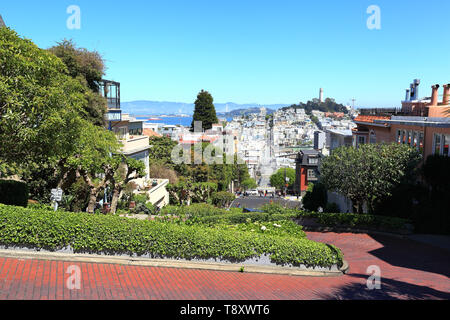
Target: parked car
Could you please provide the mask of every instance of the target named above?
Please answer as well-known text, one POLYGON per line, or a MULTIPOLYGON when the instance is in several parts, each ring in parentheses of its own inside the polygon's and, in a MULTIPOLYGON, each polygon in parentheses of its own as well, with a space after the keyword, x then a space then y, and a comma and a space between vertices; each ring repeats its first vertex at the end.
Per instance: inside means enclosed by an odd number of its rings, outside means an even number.
POLYGON ((247 192, 246 190, 246 195, 249 196, 258 196, 258 194, 259 194, 257 190, 248 190, 247 192))

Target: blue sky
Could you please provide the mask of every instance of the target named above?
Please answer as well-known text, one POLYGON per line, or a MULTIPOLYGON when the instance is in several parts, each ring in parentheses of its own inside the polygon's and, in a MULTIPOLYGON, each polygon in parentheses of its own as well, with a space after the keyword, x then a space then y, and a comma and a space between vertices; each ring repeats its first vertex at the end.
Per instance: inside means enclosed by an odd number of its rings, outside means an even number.
POLYGON ((420 96, 431 96, 431 84, 450 82, 450 24, 449 20, 450 0, 388 0, 297 1, 209 0, 162 1, 44 0, 1 0, 0 11, 7 25, 15 29, 20 35, 31 39, 40 47, 47 48, 64 38, 72 39, 80 46, 101 52, 107 62, 107 78, 122 82, 122 101, 145 100, 172 101, 192 103, 200 89, 210 90, 216 102, 257 103, 263 104, 282 103, 295 103, 317 97, 320 87, 324 88, 326 97, 334 97, 338 102, 347 103, 354 97, 358 106, 371 107, 392 107, 400 105, 405 90, 415 77, 422 80, 420 96), (66 10, 69 5, 78 5, 81 10, 81 30, 69 30, 66 26, 67 15, 66 10), (368 30, 366 23, 369 16, 366 12, 369 5, 378 5, 381 10, 381 30, 368 30))

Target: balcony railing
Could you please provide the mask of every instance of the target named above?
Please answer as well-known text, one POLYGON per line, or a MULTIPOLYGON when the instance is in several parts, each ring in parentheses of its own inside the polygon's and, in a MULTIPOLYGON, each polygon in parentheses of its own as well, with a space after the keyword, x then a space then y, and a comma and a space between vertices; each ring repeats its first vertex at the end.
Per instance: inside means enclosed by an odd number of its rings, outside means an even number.
POLYGON ((359 109, 360 115, 369 116, 414 116, 427 117, 428 115, 428 108, 419 108, 412 110, 405 110, 401 108, 372 108, 368 109, 359 109))

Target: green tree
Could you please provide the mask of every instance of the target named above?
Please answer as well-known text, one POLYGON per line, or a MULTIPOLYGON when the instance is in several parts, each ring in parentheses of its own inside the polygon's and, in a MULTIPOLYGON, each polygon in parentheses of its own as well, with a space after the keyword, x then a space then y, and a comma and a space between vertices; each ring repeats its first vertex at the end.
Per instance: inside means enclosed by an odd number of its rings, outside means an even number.
POLYGON ((29 40, 20 38, 15 32, 7 28, 0 28, 0 142, 0 163, 6 163, 16 171, 28 170, 32 167, 38 168, 45 163, 55 164, 61 159, 74 152, 73 140, 80 136, 84 122, 81 117, 88 102, 84 94, 85 88, 77 81, 67 75, 67 69, 60 59, 47 51, 40 49, 29 40))
POLYGON ((213 124, 218 123, 218 119, 216 113, 215 107, 213 103, 213 98, 208 91, 201 90, 201 92, 199 93, 195 102, 195 106, 192 125, 191 125, 193 129, 195 121, 202 121, 202 128, 205 130, 211 129, 213 124))
POLYGON ((85 105, 86 117, 87 119, 97 125, 102 126, 104 125, 104 119, 107 108, 107 104, 106 99, 99 94, 99 84, 105 72, 105 65, 103 59, 99 53, 95 51, 89 51, 84 48, 77 48, 73 41, 64 39, 62 42, 57 43, 57 45, 50 48, 49 51, 61 59, 66 66, 68 75, 81 83, 84 88, 86 88, 84 94, 89 103, 85 105))
POLYGON ((257 186, 257 184, 255 180, 251 178, 249 178, 241 182, 241 187, 245 188, 243 189, 246 190, 255 189, 257 186))
POLYGON ((306 210, 313 211, 317 211, 319 207, 326 208, 327 202, 327 192, 325 187, 320 183, 312 184, 314 183, 309 183, 308 188, 305 195, 302 200, 303 205, 306 210))
POLYGON ((363 205, 367 204, 370 212, 373 212, 375 205, 391 195, 394 188, 398 185, 416 175, 416 168, 421 159, 419 152, 415 149, 405 145, 391 144, 366 144, 356 148, 343 146, 333 151, 331 155, 323 159, 320 168, 321 180, 328 190, 337 192, 349 198, 356 207, 358 212, 362 212, 363 205))
POLYGON ((289 181, 287 181, 288 187, 292 187, 295 183, 296 175, 295 169, 289 168, 281 168, 274 174, 270 177, 270 182, 271 186, 276 188, 279 189, 284 189, 286 182, 285 178, 285 174, 289 181))

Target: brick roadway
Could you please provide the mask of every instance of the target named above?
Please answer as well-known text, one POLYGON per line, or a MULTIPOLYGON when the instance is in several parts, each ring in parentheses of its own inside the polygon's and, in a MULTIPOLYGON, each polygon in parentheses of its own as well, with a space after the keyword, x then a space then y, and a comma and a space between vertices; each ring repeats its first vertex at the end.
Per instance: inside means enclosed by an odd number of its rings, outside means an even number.
POLYGON ((22 260, 0 257, 0 299, 96 299, 140 299, 195 300, 200 299, 229 300, 262 299, 266 300, 293 299, 450 299, 450 282, 449 278, 450 264, 449 252, 424 244, 392 237, 361 234, 345 234, 308 232, 308 237, 313 240, 334 244, 342 249, 350 266, 350 271, 346 276, 322 278, 212 271, 116 265, 91 263, 76 263, 57 261, 22 260), (368 290, 366 284, 367 278, 366 269, 372 265, 380 266, 382 281, 380 290, 368 290), (69 290, 66 285, 66 281, 70 274, 66 274, 67 268, 72 265, 80 266, 82 276, 80 290, 69 290))

